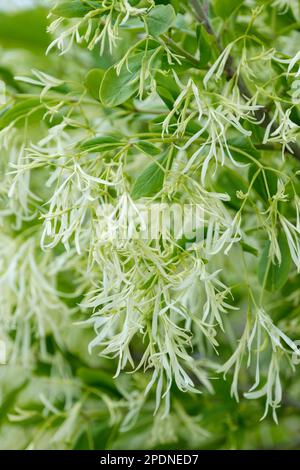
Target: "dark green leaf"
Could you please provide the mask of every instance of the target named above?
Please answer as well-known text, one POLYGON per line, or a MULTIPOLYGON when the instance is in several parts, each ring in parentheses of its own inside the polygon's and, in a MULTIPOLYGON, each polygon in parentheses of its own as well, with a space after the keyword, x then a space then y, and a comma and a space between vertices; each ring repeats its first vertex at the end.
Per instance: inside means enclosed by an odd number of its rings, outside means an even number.
POLYGON ((85 141, 79 145, 79 149, 83 151, 97 152, 106 151, 110 149, 115 148, 122 145, 122 144, 119 139, 114 138, 116 137, 108 136, 99 136, 85 141))
POLYGON ((269 257, 270 243, 269 241, 266 242, 260 259, 258 270, 258 278, 261 285, 265 285, 266 289, 272 292, 282 288, 287 281, 289 275, 291 264, 291 258, 289 249, 285 234, 281 232, 278 237, 278 242, 281 254, 281 264, 279 264, 277 260, 273 265, 269 257))
POLYGON ((258 250, 254 247, 242 241, 241 240, 240 244, 244 252, 247 252, 254 255, 254 256, 258 256, 258 250))
POLYGON ((158 85, 168 90, 172 96, 174 101, 175 101, 181 91, 179 87, 174 79, 174 76, 171 74, 164 73, 160 71, 158 71, 155 75, 155 79, 158 85))
POLYGON ((158 160, 147 167, 138 177, 133 185, 132 196, 133 199, 138 199, 142 197, 150 197, 154 196, 161 190, 163 186, 166 166, 168 162, 168 157, 169 153, 164 153, 158 160))
POLYGON ((199 67, 201 67, 207 64, 211 58, 212 54, 212 45, 214 41, 214 39, 212 35, 208 34, 206 30, 203 25, 197 25, 196 31, 198 46, 198 48, 200 52, 200 58, 199 67))
MULTIPOLYGON (((269 198, 276 194, 277 190, 277 176, 273 171, 264 169, 257 175, 253 184, 253 189, 260 195, 263 200, 267 202, 269 198), (264 176, 263 174, 264 171, 264 176)), ((258 169, 256 165, 253 164, 249 166, 248 179, 250 184, 254 176, 258 169)))
POLYGON ((10 86, 16 90, 16 91, 20 92, 23 90, 22 89, 18 82, 14 79, 14 75, 13 74, 10 70, 5 67, 0 66, 0 79, 1 79, 9 86, 10 86))
POLYGON ((150 142, 141 140, 134 144, 135 146, 136 147, 143 152, 148 155, 155 156, 159 155, 161 152, 160 148, 156 146, 150 142))
POLYGON ((158 94, 168 107, 168 108, 172 110, 174 102, 180 93, 180 90, 172 75, 158 71, 155 75, 156 84, 157 84, 156 90, 158 94))
POLYGON ((115 383, 110 373, 100 370, 89 369, 84 367, 80 367, 76 372, 76 375, 86 384, 92 386, 96 386, 100 389, 105 389, 117 395, 120 393, 117 391, 115 383))
POLYGON ((157 86, 156 88, 156 92, 157 92, 159 96, 169 109, 172 110, 173 108, 174 100, 172 95, 169 90, 160 86, 157 86))
POLYGON ((227 204, 236 209, 239 209, 243 201, 236 196, 237 191, 241 191, 246 194, 248 190, 247 182, 235 171, 229 168, 225 167, 220 171, 218 178, 216 182, 216 190, 220 192, 225 192, 230 196, 230 200, 227 204))
POLYGON ((239 137, 228 139, 228 143, 230 151, 232 156, 236 161, 241 162, 249 163, 253 162, 253 159, 260 160, 261 156, 260 152, 256 149, 249 138, 245 136, 239 136, 239 137))
POLYGON ((155 4, 158 5, 164 5, 171 4, 176 12, 177 13, 180 9, 180 3, 183 3, 179 1, 181 0, 155 0, 155 4))

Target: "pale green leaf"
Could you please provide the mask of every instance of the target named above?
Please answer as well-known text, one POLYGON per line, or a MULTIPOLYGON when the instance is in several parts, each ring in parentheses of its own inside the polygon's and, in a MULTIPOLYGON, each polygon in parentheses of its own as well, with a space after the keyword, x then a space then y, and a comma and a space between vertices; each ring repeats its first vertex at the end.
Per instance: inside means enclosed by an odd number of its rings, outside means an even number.
POLYGON ((169 28, 174 24, 176 16, 174 9, 170 4, 166 5, 159 5, 153 8, 147 16, 146 20, 148 27, 148 31, 150 35, 156 37, 168 31, 169 28))

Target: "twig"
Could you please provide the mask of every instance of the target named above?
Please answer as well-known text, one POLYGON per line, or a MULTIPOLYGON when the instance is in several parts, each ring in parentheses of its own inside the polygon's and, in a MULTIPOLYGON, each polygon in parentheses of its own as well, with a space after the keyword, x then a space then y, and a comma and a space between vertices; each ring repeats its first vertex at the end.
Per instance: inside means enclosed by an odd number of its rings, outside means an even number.
MULTIPOLYGON (((209 17, 208 19, 207 2, 206 7, 200 4, 198 0, 190 0, 190 3, 194 10, 195 15, 198 20, 205 28, 208 33, 214 36, 218 48, 222 53, 222 47, 220 43, 219 39, 214 32, 210 24, 209 17)), ((267 128, 271 121, 271 119, 265 109, 260 109, 255 112, 255 116, 257 120, 263 128, 267 128)), ((227 77, 229 79, 236 75, 236 70, 234 66, 234 62, 232 56, 229 56, 226 64, 224 70, 227 77)), ((290 150, 286 147, 284 152, 289 154, 300 162, 300 147, 294 142, 289 143, 290 150)), ((241 95, 249 99, 251 98, 251 94, 249 90, 242 77, 240 75, 238 78, 237 84, 240 91, 241 95)), ((276 126, 273 124, 271 130, 275 131, 276 126)))

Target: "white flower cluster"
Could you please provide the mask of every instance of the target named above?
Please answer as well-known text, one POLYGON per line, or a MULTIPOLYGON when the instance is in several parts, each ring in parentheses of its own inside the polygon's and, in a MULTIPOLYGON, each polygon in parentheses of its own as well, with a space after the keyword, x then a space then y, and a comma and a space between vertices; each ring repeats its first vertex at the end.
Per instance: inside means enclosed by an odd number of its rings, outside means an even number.
POLYGON ((41 357, 47 358, 46 336, 50 331, 58 345, 64 344, 60 334, 60 329, 67 320, 71 312, 62 300, 67 294, 58 291, 55 281, 58 272, 68 266, 68 257, 63 254, 60 259, 54 259, 50 253, 42 254, 38 248, 39 240, 37 236, 29 236, 26 241, 16 238, 15 240, 6 235, 1 235, 0 244, 0 252, 1 258, 0 275, 1 313, 3 327, 8 332, 15 332, 15 339, 12 346, 11 357, 12 362, 21 363, 27 367, 30 362, 33 351, 32 346, 32 338, 36 337, 39 344, 41 357))
MULTIPOLYGON (((161 132, 149 132, 147 145, 154 146, 155 158, 149 151, 145 187, 152 179, 157 192, 139 198, 147 209, 159 196, 163 203, 192 204, 201 206, 202 216, 197 227, 202 234, 186 243, 184 225, 179 238, 170 227, 163 232, 162 213, 158 212, 153 222, 158 229, 156 237, 145 239, 142 230, 144 216, 132 194, 132 183, 137 171, 144 170, 145 157, 136 144, 144 137, 137 125, 131 123, 126 107, 101 113, 99 102, 86 99, 86 92, 56 95, 55 89, 64 86, 65 82, 37 70, 33 71, 34 78, 15 77, 26 85, 42 89, 33 108, 43 108, 51 126, 40 126, 41 134, 14 140, 14 129, 21 118, 26 120, 30 111, 26 110, 0 131, 1 143, 7 156, 9 168, 4 177, 1 198, 6 204, 0 216, 14 216, 16 231, 25 223, 39 219, 27 237, 1 235, 0 293, 3 305, 3 315, 8 331, 16 330, 14 360, 20 354, 27 363, 33 334, 39 339, 41 353, 47 356, 46 337, 50 330, 57 343, 61 343, 58 326, 64 317, 73 313, 63 300, 66 295, 55 286, 58 274, 77 262, 81 283, 74 295, 86 293, 79 307, 85 319, 80 323, 93 326, 95 335, 89 346, 90 353, 95 347, 101 356, 115 358, 117 365, 115 377, 122 372, 144 370, 147 381, 145 395, 155 388, 155 411, 165 416, 170 412, 170 393, 173 382, 183 392, 199 392, 202 384, 211 393, 210 371, 227 373, 233 368, 232 394, 238 399, 240 371, 245 357, 255 383, 245 395, 248 399, 266 396, 266 412, 272 407, 274 419, 281 400, 280 364, 285 361, 293 367, 290 354, 299 352, 295 343, 273 323, 263 304, 263 296, 258 303, 247 282, 240 282, 250 299, 245 329, 233 354, 223 366, 218 366, 209 356, 210 351, 219 352, 218 331, 226 331, 226 319, 240 308, 233 305, 231 290, 223 280, 223 269, 235 248, 256 254, 260 234, 254 248, 246 243, 257 226, 270 243, 268 255, 271 264, 281 264, 282 256, 278 236, 280 229, 284 233, 292 260, 300 273, 300 200, 293 185, 293 175, 267 166, 250 154, 256 151, 253 130, 265 120, 257 118, 265 112, 267 94, 273 114, 263 132, 262 151, 274 150, 276 165, 283 164, 277 154, 291 152, 299 136, 299 127, 291 117, 294 108, 258 85, 250 98, 239 86, 240 75, 244 69, 252 87, 256 61, 264 64, 273 60, 287 65, 287 76, 298 77, 299 53, 289 59, 278 59, 273 49, 248 58, 244 47, 242 53, 242 64, 230 78, 226 70, 240 38, 226 46, 204 76, 193 74, 185 80, 173 70, 174 81, 180 91, 167 113, 161 102, 158 114, 163 115, 161 132), (214 189, 218 171, 231 168, 247 188, 234 191, 232 195, 214 189), (122 136, 112 149, 86 148, 80 144, 104 135, 122 136), (237 159, 231 143, 233 136, 242 141, 249 163, 237 159), (158 170, 152 171, 168 144, 175 151, 170 165, 157 164, 158 170), (270 192, 267 175, 276 175, 277 190, 270 192), (254 162, 257 168, 252 179, 247 173, 249 164, 254 162), (128 227, 128 214, 134 213, 134 222, 128 227), (257 197, 265 184, 267 197, 257 197), (280 209, 291 205, 292 216, 280 209), (195 131, 186 133, 191 122, 197 127, 195 131), (114 236, 123 229, 127 229, 126 236, 114 236), (229 205, 236 196, 238 208, 229 205), (254 188, 261 176, 261 188, 254 188), (287 194, 288 183, 292 185, 291 194, 287 194), (119 127, 120 116, 125 118, 119 127), (162 400, 166 406, 160 410, 162 400)), ((73 44, 85 41, 91 50, 99 43, 101 55, 107 44, 110 52, 116 47, 119 27, 147 10, 133 7, 127 0, 108 0, 79 19, 72 19, 65 30, 65 18, 58 17, 48 29, 53 33, 62 30, 47 49, 58 47, 63 54, 69 51, 73 44)), ((167 62, 180 64, 179 54, 161 40, 158 47, 141 69, 137 93, 141 102, 146 88, 157 109, 157 86, 151 68, 159 53, 166 54, 167 62)), ((53 439, 58 440, 72 433, 72 426, 79 419, 81 402, 69 407, 69 415, 53 439)), ((133 395, 124 428, 133 421, 146 397, 133 395)), ((115 68, 117 76, 129 68, 129 57, 143 39, 131 48, 115 68)), ((146 120, 156 114, 146 100, 143 104, 146 120)), ((45 407, 56 413, 48 399, 43 398, 45 407)), ((281 8, 291 3, 275 1, 273 6, 281 8)))
POLYGON ((101 6, 92 9, 80 19, 74 19, 71 25, 64 29, 64 18, 59 16, 51 23, 48 29, 50 33, 58 33, 58 36, 52 41, 47 50, 48 54, 55 46, 64 54, 68 52, 72 47, 74 43, 79 43, 86 42, 88 49, 92 50, 98 43, 100 48, 100 54, 103 54, 105 48, 107 45, 111 53, 116 46, 119 38, 119 27, 126 23, 130 17, 134 17, 139 16, 145 12, 154 5, 153 0, 147 0, 148 7, 138 8, 131 5, 128 0, 106 0, 101 2, 101 6), (83 28, 84 32, 81 32, 83 28))
POLYGON ((288 337, 277 327, 273 323, 269 315, 263 310, 258 308, 255 312, 249 312, 247 318, 246 325, 238 346, 235 351, 229 359, 218 371, 226 374, 234 366, 234 376, 231 388, 231 393, 238 399, 239 395, 238 384, 238 380, 240 371, 244 357, 247 357, 247 367, 250 367, 253 362, 255 369, 255 382, 248 392, 244 394, 246 398, 253 399, 261 397, 266 397, 266 402, 265 413, 262 420, 266 415, 270 406, 273 411, 273 418, 277 422, 276 410, 280 405, 282 398, 282 390, 280 378, 280 364, 284 359, 293 370, 294 366, 292 359, 292 353, 300 354, 299 350, 295 343, 288 337), (261 369, 264 365, 266 361, 267 356, 268 366, 267 378, 265 384, 261 385, 261 369), (270 346, 266 351, 266 345, 270 346))

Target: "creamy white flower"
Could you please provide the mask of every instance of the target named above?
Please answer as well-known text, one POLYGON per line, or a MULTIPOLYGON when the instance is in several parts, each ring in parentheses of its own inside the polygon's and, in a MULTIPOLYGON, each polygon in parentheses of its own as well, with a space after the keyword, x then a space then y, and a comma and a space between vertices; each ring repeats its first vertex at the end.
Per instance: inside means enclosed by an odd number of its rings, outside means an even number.
POLYGON ((11 356, 11 362, 20 362, 27 366, 31 358, 31 342, 33 333, 37 336, 42 357, 46 358, 47 354, 46 341, 46 335, 51 331, 57 343, 61 345, 62 341, 59 330, 59 325, 66 321, 71 312, 61 299, 62 294, 56 288, 55 282, 58 268, 50 274, 48 270, 49 255, 41 256, 38 247, 38 238, 34 235, 25 241, 9 238, 2 235, 0 239, 0 253, 2 261, 0 267, 0 293, 2 301, 2 325, 7 332, 15 330, 16 335, 11 356), (61 312, 58 319, 57 312, 61 312), (39 260, 36 252, 39 252, 39 260))
POLYGON ((285 111, 279 102, 275 102, 275 111, 272 118, 267 127, 264 136, 263 143, 273 142, 277 142, 282 144, 282 157, 284 158, 285 149, 289 150, 292 154, 294 152, 289 144, 292 142, 296 142, 297 136, 299 132, 300 127, 294 122, 290 118, 292 108, 290 108, 285 111), (275 130, 272 129, 276 126, 275 130), (279 120, 279 124, 275 124, 278 122, 279 120))
POLYGON ((22 82, 35 85, 42 87, 43 87, 40 97, 43 99, 49 90, 52 88, 60 86, 64 84, 64 81, 56 78, 50 75, 38 70, 33 69, 32 72, 36 79, 34 79, 27 77, 20 76, 16 76, 15 79, 22 82))
POLYGON ((266 409, 262 419, 266 416, 269 406, 273 411, 273 418, 277 423, 276 409, 280 404, 282 396, 279 372, 279 360, 284 357, 293 369, 293 364, 291 358, 292 354, 300 355, 297 345, 282 331, 273 323, 269 315, 262 309, 257 309, 254 314, 248 313, 246 324, 243 334, 235 351, 225 364, 219 368, 219 372, 226 374, 234 366, 234 372, 231 390, 232 395, 238 400, 239 396, 238 387, 238 382, 239 374, 244 358, 247 357, 247 368, 254 362, 255 368, 255 382, 248 392, 243 395, 250 399, 266 396, 266 409), (262 387, 258 389, 262 380, 262 371, 264 360, 264 350, 263 345, 269 345, 269 349, 271 354, 266 382, 262 387))

